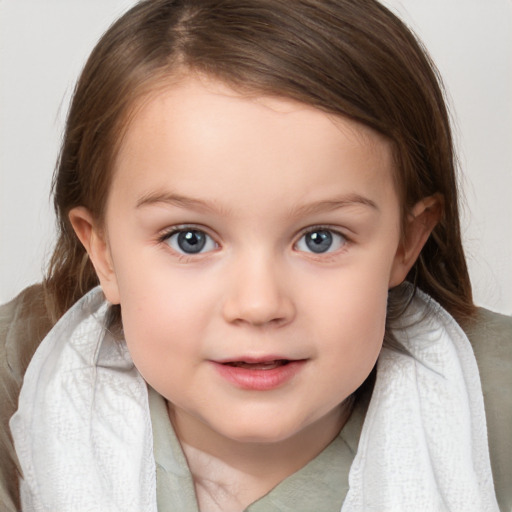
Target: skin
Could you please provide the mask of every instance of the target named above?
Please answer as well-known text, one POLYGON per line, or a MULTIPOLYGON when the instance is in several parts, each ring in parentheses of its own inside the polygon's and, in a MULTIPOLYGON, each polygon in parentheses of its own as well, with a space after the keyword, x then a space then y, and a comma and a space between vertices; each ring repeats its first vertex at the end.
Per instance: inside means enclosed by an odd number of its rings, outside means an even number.
POLYGON ((290 100, 243 95, 214 80, 191 76, 149 97, 130 123, 116 162, 104 223, 97 222, 84 207, 74 208, 70 220, 92 259, 108 301, 121 305, 126 342, 136 366, 149 384, 169 401, 169 413, 194 475, 199 503, 202 510, 241 510, 317 455, 340 431, 350 412, 343 403, 366 379, 377 359, 383 340, 388 289, 402 282, 438 218, 436 198, 426 198, 412 209, 404 238, 400 237, 400 207, 393 181, 394 168, 390 142, 368 128, 290 100), (302 361, 299 370, 283 384, 268 390, 243 389, 226 380, 217 370, 215 362, 278 358, 302 361), (185 254, 170 230, 177 228, 202 230, 207 236, 206 248, 198 254, 185 254), (334 242, 325 253, 315 253, 307 246, 305 233, 316 230, 332 234, 334 242))

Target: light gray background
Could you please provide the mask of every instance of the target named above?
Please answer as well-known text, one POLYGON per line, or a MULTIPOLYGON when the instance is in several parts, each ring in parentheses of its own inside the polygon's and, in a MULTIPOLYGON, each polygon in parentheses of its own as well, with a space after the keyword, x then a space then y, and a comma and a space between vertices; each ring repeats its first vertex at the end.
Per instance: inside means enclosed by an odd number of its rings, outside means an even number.
MULTIPOLYGON (((0 0, 0 304, 9 299, 24 287, 40 279, 52 245, 54 221, 49 197, 50 183, 70 96, 76 79, 88 54, 99 37, 112 21, 135 1, 131 0, 0 0)), ((463 221, 464 238, 477 303, 507 314, 512 314, 512 0, 385 0, 420 36, 436 62, 446 84, 463 174, 462 183, 466 198, 463 221)))

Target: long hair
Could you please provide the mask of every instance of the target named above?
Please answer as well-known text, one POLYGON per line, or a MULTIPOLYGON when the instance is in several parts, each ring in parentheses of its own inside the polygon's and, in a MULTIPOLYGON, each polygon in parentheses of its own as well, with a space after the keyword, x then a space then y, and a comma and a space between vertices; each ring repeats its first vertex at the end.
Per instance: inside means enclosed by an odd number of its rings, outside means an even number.
MULTIPOLYGON (((245 91, 294 99, 327 112, 359 121, 387 137, 393 148, 396 165, 395 181, 401 204, 403 223, 409 210, 418 200, 436 193, 443 196, 444 212, 407 279, 429 294, 460 321, 474 311, 470 282, 461 241, 455 159, 448 115, 438 74, 424 49, 403 22, 375 0, 145 0, 136 5, 111 26, 98 43, 87 62, 75 89, 53 186, 55 206, 60 232, 45 282, 47 299, 56 321, 80 296, 99 283, 94 270, 68 219, 69 210, 77 206, 86 206, 98 222, 102 221, 117 150, 137 104, 152 91, 184 69, 202 73, 245 91)), ((390 293, 389 318, 401 311, 409 298, 390 293)))

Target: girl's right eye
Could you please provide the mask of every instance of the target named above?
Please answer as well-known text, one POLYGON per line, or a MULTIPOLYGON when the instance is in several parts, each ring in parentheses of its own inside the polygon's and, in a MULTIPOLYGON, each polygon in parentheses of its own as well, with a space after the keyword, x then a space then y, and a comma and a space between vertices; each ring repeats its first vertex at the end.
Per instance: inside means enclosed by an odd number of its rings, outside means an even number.
POLYGON ((190 255, 202 253, 214 250, 217 246, 216 242, 207 234, 200 230, 192 228, 185 228, 176 230, 165 236, 164 241, 175 251, 182 254, 190 255))

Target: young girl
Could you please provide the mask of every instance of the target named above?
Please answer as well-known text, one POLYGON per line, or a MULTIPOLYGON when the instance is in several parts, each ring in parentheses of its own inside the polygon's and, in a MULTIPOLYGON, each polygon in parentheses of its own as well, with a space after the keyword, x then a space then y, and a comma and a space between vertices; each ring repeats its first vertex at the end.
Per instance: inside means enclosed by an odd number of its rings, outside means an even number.
POLYGON ((3 494, 7 509, 18 507, 18 471, 22 510, 224 511, 317 510, 324 511, 511 510, 511 449, 506 434, 512 412, 511 398, 499 388, 510 384, 510 320, 475 309, 460 238, 456 178, 448 117, 434 68, 406 27, 379 3, 364 0, 147 0, 136 5, 109 29, 89 58, 74 94, 54 187, 60 234, 44 286, 30 289, 2 310, 3 390, 13 446, 5 433, 3 494))

